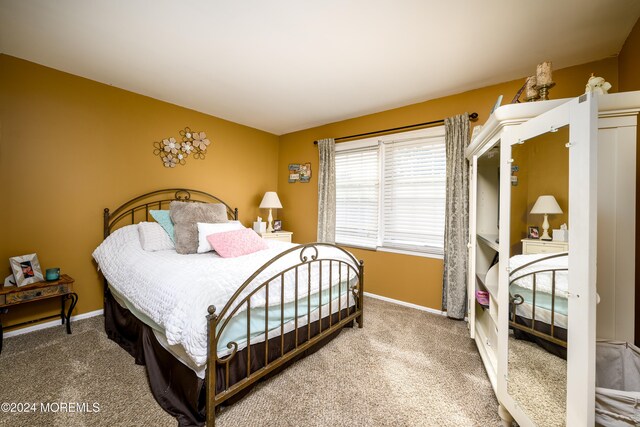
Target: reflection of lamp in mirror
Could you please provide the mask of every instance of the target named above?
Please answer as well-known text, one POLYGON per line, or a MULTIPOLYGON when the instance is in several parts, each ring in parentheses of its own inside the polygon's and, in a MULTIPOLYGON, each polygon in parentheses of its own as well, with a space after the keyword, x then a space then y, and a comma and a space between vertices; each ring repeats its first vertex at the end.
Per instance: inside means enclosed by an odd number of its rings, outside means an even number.
POLYGON ((533 214, 544 214, 543 231, 543 235, 539 238, 542 240, 552 240, 548 232, 549 227, 548 216, 550 214, 559 214, 563 213, 563 212, 553 195, 543 195, 539 196, 530 213, 533 214))
POLYGON ((276 192, 270 191, 265 193, 260 205, 259 208, 264 209, 269 209, 268 223, 267 228, 267 232, 273 232, 273 223, 272 208, 282 208, 282 205, 278 197, 276 192))

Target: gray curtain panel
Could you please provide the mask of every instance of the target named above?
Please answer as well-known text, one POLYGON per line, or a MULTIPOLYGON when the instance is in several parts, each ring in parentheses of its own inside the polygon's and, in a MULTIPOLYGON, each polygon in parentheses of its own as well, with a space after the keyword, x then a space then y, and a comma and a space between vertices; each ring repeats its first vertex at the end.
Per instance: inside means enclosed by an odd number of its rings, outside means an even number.
POLYGON ((333 138, 323 139, 318 141, 319 160, 318 187, 318 217, 317 240, 319 242, 335 243, 336 188, 335 177, 335 142, 333 138))
POLYGON ((464 319, 466 312, 468 256, 467 244, 468 240, 469 185, 468 166, 464 151, 470 142, 468 113, 445 119, 446 167, 446 208, 445 215, 444 250, 443 299, 442 303, 443 309, 447 311, 447 316, 454 319, 464 319))

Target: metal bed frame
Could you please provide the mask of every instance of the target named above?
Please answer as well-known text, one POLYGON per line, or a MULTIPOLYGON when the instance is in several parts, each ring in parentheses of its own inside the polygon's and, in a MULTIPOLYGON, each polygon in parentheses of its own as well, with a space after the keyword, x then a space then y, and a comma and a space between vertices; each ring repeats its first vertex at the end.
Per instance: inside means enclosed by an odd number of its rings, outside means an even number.
MULTIPOLYGON (((359 328, 363 328, 364 263, 355 259, 349 252, 335 245, 326 243, 309 243, 288 249, 270 260, 257 270, 241 285, 223 308, 218 312, 215 306, 209 306, 207 317, 207 366, 205 378, 206 386, 206 426, 215 426, 215 415, 221 404, 252 385, 259 380, 312 349, 355 320, 359 328), (231 353, 219 358, 217 348, 223 332, 231 319, 242 308, 246 308, 247 324, 247 342, 242 354, 246 361, 239 359, 238 344, 232 341, 225 344, 231 353), (284 275, 289 272, 295 272, 295 302, 294 345, 285 345, 284 298, 284 275), (264 290, 266 294, 264 343, 251 344, 251 324, 249 320, 252 307, 251 300, 257 293, 264 290), (269 332, 278 328, 268 328, 269 286, 280 286, 280 337, 269 338, 269 332), (281 271, 261 283, 256 281, 259 275, 283 257, 297 252, 300 262, 281 271), (306 325, 299 326, 298 306, 300 283, 298 272, 304 266, 309 272, 306 279, 307 300, 306 325), (323 263, 329 267, 329 314, 323 318, 321 291, 323 263), (318 288, 319 294, 317 306, 311 306, 311 269, 316 263, 319 270, 318 288), (334 265, 338 268, 338 308, 336 313, 332 313, 332 285, 334 265), (231 362, 246 364, 245 377, 234 382, 230 380, 231 362), (348 261, 320 256, 319 247, 331 247, 347 255, 348 261), (341 307, 343 268, 346 268, 346 307, 341 307), (252 362, 252 345, 254 351, 264 352, 259 361, 252 362), (319 312, 318 320, 311 323, 311 310, 317 308, 319 312), (279 351, 273 351, 271 344, 279 338, 279 351), (218 373, 224 380, 218 382, 218 373)), ((217 197, 199 190, 175 188, 153 191, 134 198, 123 204, 111 213, 108 208, 104 208, 104 239, 114 230, 121 226, 149 220, 149 210, 167 208, 173 200, 204 203, 221 203, 225 205, 229 217, 238 220, 238 208, 234 209, 217 197)), ((108 281, 104 279, 105 300, 108 292, 108 281)))
POLYGON ((568 256, 568 253, 557 253, 525 264, 510 272, 510 276, 509 287, 518 280, 528 276, 533 276, 532 296, 531 307, 532 305, 531 326, 524 325, 516 322, 516 311, 517 307, 525 302, 524 298, 519 294, 513 294, 509 291, 510 299, 510 304, 509 323, 511 327, 525 332, 565 348, 568 346, 566 341, 555 336, 555 317, 556 287, 556 273, 559 271, 568 271, 568 268, 561 268, 540 270, 520 275, 516 275, 517 272, 527 267, 545 260, 566 256, 568 256), (536 275, 540 273, 551 273, 552 277, 551 308, 550 334, 545 333, 535 328, 536 324, 536 317, 535 319, 536 307, 535 303, 537 290, 536 275))

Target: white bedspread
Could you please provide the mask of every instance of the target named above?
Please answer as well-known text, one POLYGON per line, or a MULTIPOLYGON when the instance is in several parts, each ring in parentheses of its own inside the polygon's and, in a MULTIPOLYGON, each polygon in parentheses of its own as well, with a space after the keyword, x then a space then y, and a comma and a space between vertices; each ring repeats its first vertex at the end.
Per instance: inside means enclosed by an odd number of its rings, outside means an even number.
MULTIPOLYGON (((510 258, 509 263, 512 274, 511 279, 525 275, 525 274, 544 270, 568 268, 568 256, 560 256, 537 262, 514 273, 514 270, 526 264, 556 254, 530 254, 528 255, 516 255, 510 258)), ((536 274, 536 292, 552 293, 552 272, 544 272, 536 274)), ((556 271, 556 295, 565 298, 568 296, 568 271, 556 271)), ((533 275, 529 275, 514 282, 525 289, 533 290, 533 275)))
MULTIPOLYGON (((94 251, 93 256, 110 285, 131 302, 139 310, 163 328, 169 345, 182 345, 189 357, 198 365, 206 364, 207 350, 206 314, 209 305, 215 305, 219 313, 235 292, 258 268, 278 254, 296 245, 275 241, 268 241, 269 249, 236 258, 222 258, 212 252, 201 254, 181 255, 172 250, 149 252, 142 250, 136 224, 117 229, 94 251)), ((288 267, 300 263, 300 251, 293 251, 263 271, 241 295, 246 294, 288 267)), ((320 273, 317 262, 311 269, 311 294, 318 292, 319 274, 323 274, 322 289, 329 288, 329 262, 326 261, 320 273)), ((357 269, 352 261, 344 252, 328 247, 319 247, 319 257, 341 260, 357 269)), ((284 303, 294 301, 295 270, 291 270, 285 276, 284 303)), ((308 268, 306 263, 298 269, 299 283, 298 298, 306 297, 308 290, 308 268)), ((269 305, 279 305, 281 284, 279 278, 269 286, 269 305)), ((347 267, 343 264, 341 277, 338 271, 338 263, 334 262, 332 270, 332 285, 338 284, 339 278, 347 281, 347 267)), ((259 291, 251 300, 251 307, 265 306, 265 291, 259 291)), ((310 256, 315 252, 307 249, 304 254, 310 256)), ((354 276, 353 269, 349 275, 354 276)))

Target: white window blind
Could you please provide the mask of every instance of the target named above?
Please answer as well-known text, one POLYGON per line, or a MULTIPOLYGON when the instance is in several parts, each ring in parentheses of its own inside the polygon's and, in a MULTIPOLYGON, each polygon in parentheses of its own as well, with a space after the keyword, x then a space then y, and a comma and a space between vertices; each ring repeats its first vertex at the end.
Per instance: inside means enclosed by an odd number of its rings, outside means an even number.
POLYGON ((383 247, 443 254, 444 220, 445 214, 446 157, 443 134, 429 137, 412 138, 404 141, 391 141, 384 144, 383 178, 382 229, 381 238, 383 247))
POLYGON ((337 144, 336 149, 336 242, 346 245, 440 255, 443 251, 445 209, 446 159, 444 136, 444 126, 337 144))
POLYGON ((378 241, 379 185, 379 155, 377 146, 336 152, 336 242, 375 249, 378 241))

